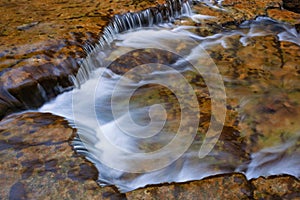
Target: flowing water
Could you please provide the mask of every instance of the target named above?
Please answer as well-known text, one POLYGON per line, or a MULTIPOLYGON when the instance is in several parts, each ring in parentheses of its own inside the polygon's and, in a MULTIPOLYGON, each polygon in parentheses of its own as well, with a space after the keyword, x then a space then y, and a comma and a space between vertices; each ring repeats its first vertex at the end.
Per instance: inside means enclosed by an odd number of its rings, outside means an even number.
POLYGON ((82 61, 77 77, 72 77, 76 88, 59 96, 39 109, 40 112, 50 112, 65 117, 78 131, 78 136, 73 143, 75 150, 84 155, 95 164, 99 172, 99 185, 115 185, 123 192, 129 191, 150 184, 196 180, 212 175, 237 171, 245 173, 248 178, 286 173, 299 177, 300 152, 299 147, 300 126, 298 122, 300 111, 299 77, 286 71, 282 65, 283 55, 279 53, 272 57, 263 52, 269 49, 264 42, 268 41, 275 46, 284 43, 300 46, 300 37, 293 27, 262 17, 252 21, 244 22, 238 29, 202 37, 197 32, 198 27, 172 24, 180 17, 184 20, 199 20, 199 16, 206 18, 210 17, 193 13, 188 3, 177 1, 171 1, 165 8, 166 13, 147 10, 137 14, 128 14, 124 16, 116 16, 113 22, 108 26, 96 47, 85 47, 90 55, 82 61), (291 75, 284 80, 282 74, 291 75))

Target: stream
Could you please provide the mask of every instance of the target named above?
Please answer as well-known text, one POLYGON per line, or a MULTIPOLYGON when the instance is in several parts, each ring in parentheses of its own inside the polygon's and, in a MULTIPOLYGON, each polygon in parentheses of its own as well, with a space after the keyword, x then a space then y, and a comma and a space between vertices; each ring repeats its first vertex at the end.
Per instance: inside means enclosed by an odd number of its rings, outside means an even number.
MULTIPOLYGON (((115 17, 113 22, 106 28, 96 47, 85 46, 89 56, 81 61, 81 68, 76 76, 70 77, 76 87, 71 91, 65 92, 41 107, 38 112, 49 112, 66 118, 77 131, 77 136, 73 142, 74 149, 95 164, 99 172, 98 183, 103 186, 108 185, 116 185, 121 192, 127 192, 146 185, 170 182, 182 182, 201 179, 213 175, 234 172, 244 172, 248 179, 279 174, 289 174, 300 178, 300 153, 299 146, 300 128, 298 120, 300 116, 300 88, 299 69, 288 63, 289 56, 288 49, 300 47, 300 37, 295 28, 287 24, 278 22, 266 17, 259 17, 254 20, 244 22, 235 29, 207 35, 199 35, 199 26, 194 24, 214 17, 195 13, 188 2, 172 1, 167 12, 154 14, 147 10, 137 14, 129 14, 115 17)), ((221 0, 214 7, 221 7, 221 0)))

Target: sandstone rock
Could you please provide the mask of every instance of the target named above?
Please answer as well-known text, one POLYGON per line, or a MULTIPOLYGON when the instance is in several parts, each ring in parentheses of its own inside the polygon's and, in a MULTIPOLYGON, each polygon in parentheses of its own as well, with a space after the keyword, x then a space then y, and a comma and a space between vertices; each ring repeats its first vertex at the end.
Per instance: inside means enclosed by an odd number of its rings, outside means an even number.
POLYGON ((286 175, 274 176, 266 178, 261 177, 250 181, 247 181, 243 174, 234 173, 230 174, 209 177, 199 181, 193 181, 185 183, 176 183, 151 186, 133 191, 126 194, 127 199, 142 199, 146 200, 163 199, 167 198, 168 199, 296 199, 300 197, 300 181, 294 177, 286 175))
POLYGON ((293 12, 288 10, 283 10, 272 8, 267 10, 267 15, 271 18, 280 21, 288 23, 292 25, 299 24, 300 20, 300 14, 298 13, 293 12))

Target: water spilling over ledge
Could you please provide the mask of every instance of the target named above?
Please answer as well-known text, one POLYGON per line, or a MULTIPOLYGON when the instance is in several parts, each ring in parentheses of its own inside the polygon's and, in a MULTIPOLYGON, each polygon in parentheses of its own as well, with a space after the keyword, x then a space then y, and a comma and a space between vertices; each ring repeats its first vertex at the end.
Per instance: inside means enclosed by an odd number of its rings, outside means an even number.
MULTIPOLYGON (((82 67, 74 81, 80 87, 61 95, 54 101, 42 107, 41 112, 51 112, 66 117, 78 130, 79 137, 74 142, 74 148, 95 163, 99 171, 99 184, 104 185, 116 185, 123 192, 150 184, 169 182, 179 182, 198 179, 211 175, 236 171, 244 172, 250 178, 285 173, 299 177, 300 152, 297 148, 299 141, 299 125, 296 120, 299 114, 299 76, 294 74, 289 74, 289 83, 282 83, 282 76, 289 50, 272 55, 265 54, 268 50, 285 44, 299 46, 299 34, 291 27, 266 18, 260 18, 242 24, 238 29, 205 37, 197 35, 197 26, 176 26, 169 23, 156 26, 155 23, 170 22, 181 15, 190 14, 188 4, 184 2, 172 18, 165 18, 163 14, 154 14, 149 11, 117 17, 105 31, 98 46, 89 50, 90 54, 82 63, 82 67), (194 67, 209 69, 211 57, 216 64, 224 80, 228 102, 239 102, 228 105, 227 118, 222 133, 215 147, 206 157, 199 159, 198 154, 212 119, 211 92, 204 77, 216 77, 216 71, 204 71, 199 75, 194 67), (159 162, 153 163, 159 168, 148 171, 146 159, 155 159, 141 154, 158 151, 171 142, 181 123, 188 127, 193 127, 192 122, 197 122, 199 126, 186 152, 174 162, 171 151, 161 151, 159 162), (176 88, 180 88, 184 85, 190 85, 195 96, 189 91, 183 94, 187 101, 184 105, 200 107, 199 122, 192 111, 184 113, 177 101, 176 90, 170 90, 171 86, 159 87, 160 79, 165 80, 176 88), (264 132, 263 126, 274 126, 271 121, 281 117, 285 118, 285 123, 276 122, 276 131, 268 130, 264 132), (128 94, 133 94, 130 97, 129 114, 123 110, 127 103, 128 94), (128 173, 132 169, 138 167, 146 172, 128 173), (146 128, 150 124, 156 135, 151 135, 146 128), (138 66, 144 66, 131 74, 130 70, 138 66), (160 167, 161 163, 171 161, 169 165, 160 167), (240 129, 232 125, 237 122, 241 125, 240 129), (267 77, 271 77, 267 87, 265 83, 267 77), (264 59, 255 61, 260 54, 264 59), (136 124, 128 123, 131 117, 136 124), (118 159, 123 162, 110 163, 118 159), (159 63, 153 67, 150 63, 159 63), (166 113, 160 112, 163 107, 166 113), (120 87, 115 91, 121 80, 120 87)), ((184 142, 172 148, 173 152, 181 152, 188 143, 184 142)), ((177 8, 177 1, 172 1, 172 5, 164 8, 177 8)), ((213 88, 220 89, 218 84, 211 84, 213 88)), ((188 88, 183 87, 183 92, 188 88)), ((183 136, 190 138, 188 134, 183 136)))

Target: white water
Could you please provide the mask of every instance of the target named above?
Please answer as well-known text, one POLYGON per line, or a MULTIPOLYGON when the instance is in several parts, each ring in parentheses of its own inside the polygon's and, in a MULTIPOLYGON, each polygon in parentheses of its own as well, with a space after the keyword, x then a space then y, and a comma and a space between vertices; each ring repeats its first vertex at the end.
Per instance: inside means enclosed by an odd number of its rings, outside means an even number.
MULTIPOLYGON (((205 157, 201 159, 197 156, 203 141, 193 141, 193 137, 185 135, 179 139, 187 139, 169 149, 162 148, 173 142, 174 133, 163 126, 171 127, 179 121, 175 120, 166 121, 168 101, 160 105, 148 106, 141 106, 137 104, 131 104, 130 112, 126 111, 127 98, 133 90, 147 84, 156 83, 166 84, 169 88, 176 90, 177 88, 167 84, 178 79, 179 85, 182 78, 179 74, 193 69, 189 66, 182 66, 184 62, 180 59, 165 69, 145 72, 141 69, 129 75, 140 77, 130 80, 130 76, 122 77, 105 68, 118 57, 132 50, 143 48, 155 48, 167 50, 171 49, 180 55, 184 53, 185 60, 197 65, 205 76, 216 77, 217 71, 210 71, 201 60, 209 60, 203 49, 211 49, 220 43, 224 49, 228 48, 226 39, 235 35, 240 36, 239 42, 246 46, 251 38, 255 36, 277 35, 280 41, 288 41, 298 44, 300 36, 289 25, 279 24, 263 17, 251 22, 245 22, 239 30, 203 37, 193 34, 192 30, 196 27, 177 27, 170 24, 163 26, 154 26, 150 28, 140 28, 122 33, 114 33, 112 37, 103 40, 109 42, 112 50, 108 49, 104 51, 102 46, 93 50, 88 58, 83 61, 83 69, 77 77, 77 83, 80 87, 60 95, 54 100, 44 105, 39 112, 50 112, 67 118, 73 126, 77 128, 80 140, 76 139, 73 144, 77 152, 85 154, 96 166, 99 171, 99 184, 104 185, 114 184, 123 192, 129 191, 150 184, 170 182, 181 182, 191 180, 197 180, 211 175, 236 171, 245 172, 248 178, 286 173, 299 177, 300 152, 295 146, 300 134, 294 134, 293 138, 284 143, 261 149, 251 155, 251 159, 242 163, 237 159, 226 160, 236 152, 223 152, 219 150, 212 151, 205 157), (156 149, 153 154, 139 145, 145 141, 151 144, 159 145, 162 149, 156 149), (185 43, 184 50, 175 48, 185 43), (295 149, 293 155, 286 152, 291 149, 295 149), (116 89, 117 84, 121 86, 116 89)), ((185 123, 198 123, 197 119, 192 112, 183 113, 185 123)), ((179 91, 184 98, 190 94, 191 87, 187 86, 179 91)), ((211 84, 213 88, 218 88, 218 84, 211 84)), ((194 106, 186 109, 198 110, 194 106)), ((177 98, 180 100, 180 94, 177 98)))

